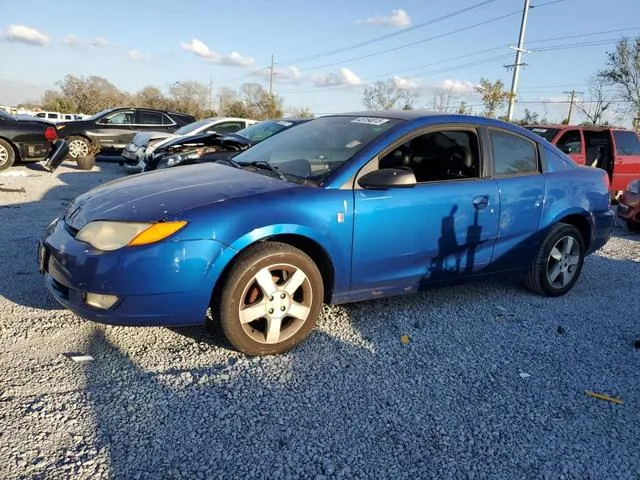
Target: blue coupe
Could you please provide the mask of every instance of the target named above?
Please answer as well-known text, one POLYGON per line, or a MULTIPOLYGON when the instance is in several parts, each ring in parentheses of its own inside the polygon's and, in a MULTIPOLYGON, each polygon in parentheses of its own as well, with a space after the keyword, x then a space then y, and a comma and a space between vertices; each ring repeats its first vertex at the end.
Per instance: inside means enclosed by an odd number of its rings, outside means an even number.
POLYGON ((49 227, 39 247, 39 264, 49 290, 60 303, 85 319, 116 325, 147 326, 180 326, 216 322, 234 348, 251 355, 277 354, 293 347, 309 334, 324 303, 336 304, 409 293, 435 285, 491 275, 518 275, 526 288, 541 295, 559 296, 570 290, 579 278, 585 256, 602 247, 610 237, 614 216, 610 208, 609 180, 604 170, 579 166, 546 140, 518 126, 487 118, 408 111, 380 111, 324 116, 274 136, 229 160, 160 171, 116 180, 81 195, 49 227))

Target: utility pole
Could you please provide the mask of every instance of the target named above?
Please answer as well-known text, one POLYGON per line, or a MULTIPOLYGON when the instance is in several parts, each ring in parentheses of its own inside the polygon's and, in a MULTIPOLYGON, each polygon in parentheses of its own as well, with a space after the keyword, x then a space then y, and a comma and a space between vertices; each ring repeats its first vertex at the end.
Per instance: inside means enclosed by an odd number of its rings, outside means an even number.
POLYGON ((269 117, 273 116, 274 105, 273 92, 273 87, 274 65, 274 56, 272 53, 271 58, 270 70, 269 87, 269 117))
POLYGON ((523 49, 528 12, 530 5, 530 0, 525 0, 520 30, 518 45, 515 49, 516 51, 515 63, 511 65, 505 65, 506 68, 514 67, 508 107, 507 118, 508 122, 512 120, 516 97, 520 66, 525 65, 521 61, 522 53, 533 53, 523 49))
POLYGON ((563 92, 566 94, 570 94, 571 95, 570 99, 569 112, 568 110, 567 124, 570 125, 571 123, 571 117, 576 93, 581 94, 585 92, 576 92, 575 89, 571 91, 567 91, 563 92))
POLYGON ((212 94, 213 88, 212 76, 210 73, 209 90, 209 110, 212 111, 213 111, 213 98, 212 94))

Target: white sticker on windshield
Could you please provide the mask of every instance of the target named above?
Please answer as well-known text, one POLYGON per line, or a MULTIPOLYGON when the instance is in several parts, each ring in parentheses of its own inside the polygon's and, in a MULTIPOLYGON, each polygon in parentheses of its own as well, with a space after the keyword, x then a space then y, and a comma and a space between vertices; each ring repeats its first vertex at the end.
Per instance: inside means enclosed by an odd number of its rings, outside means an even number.
POLYGON ((350 121, 352 122, 350 123, 359 123, 373 125, 381 125, 389 121, 390 120, 385 118, 369 117, 359 117, 350 121))
POLYGON ((543 133, 547 131, 547 129, 543 128, 533 128, 532 131, 535 132, 539 132, 543 133))
POLYGON ((293 124, 292 122, 284 121, 278 121, 277 123, 280 125, 287 127, 291 126, 293 124))
POLYGON ((361 144, 361 142, 357 140, 352 140, 354 141, 349 142, 345 147, 350 149, 355 147, 361 144))

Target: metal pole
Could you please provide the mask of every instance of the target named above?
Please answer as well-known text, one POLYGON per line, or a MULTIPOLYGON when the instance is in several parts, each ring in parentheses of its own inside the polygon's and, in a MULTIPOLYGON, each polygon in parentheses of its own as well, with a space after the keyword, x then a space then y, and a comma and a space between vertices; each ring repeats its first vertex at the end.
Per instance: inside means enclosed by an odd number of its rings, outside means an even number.
MULTIPOLYGON (((571 123, 571 117, 574 103, 575 95, 576 94, 575 90, 573 90, 569 93, 571 93, 570 102, 567 120, 567 124, 570 125, 571 123)), ((565 92, 568 93, 570 92, 565 92)))
POLYGON ((530 0, 525 0, 520 30, 518 45, 516 49, 516 55, 510 93, 508 110, 507 115, 507 120, 510 121, 512 120, 517 90, 517 86, 519 77, 519 71, 521 63, 521 58, 524 45, 524 41, 526 26, 530 0))

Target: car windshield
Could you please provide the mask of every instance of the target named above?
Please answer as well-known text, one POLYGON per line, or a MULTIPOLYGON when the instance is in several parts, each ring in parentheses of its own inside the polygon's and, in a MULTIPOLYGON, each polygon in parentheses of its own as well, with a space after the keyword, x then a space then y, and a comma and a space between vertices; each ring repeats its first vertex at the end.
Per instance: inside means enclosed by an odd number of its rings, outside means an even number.
POLYGON ((174 134, 182 136, 183 135, 187 135, 208 124, 213 123, 214 119, 209 118, 187 124, 180 128, 175 131, 174 134))
POLYGON ((2 110, 0 110, 0 118, 8 119, 10 120, 14 120, 16 119, 4 111, 2 110))
POLYGON ((251 164, 255 162, 266 162, 284 174, 314 181, 321 181, 365 147, 400 122, 400 120, 380 117, 330 116, 315 119, 284 131, 233 157, 238 164, 251 164))
POLYGON ((282 120, 275 120, 271 121, 264 121, 253 125, 238 131, 231 135, 240 136, 249 140, 253 143, 257 143, 285 129, 296 124, 293 122, 282 120))
POLYGON ((555 128, 540 127, 534 126, 525 126, 524 128, 533 132, 544 138, 548 141, 551 142, 556 135, 559 131, 559 129, 555 128))

